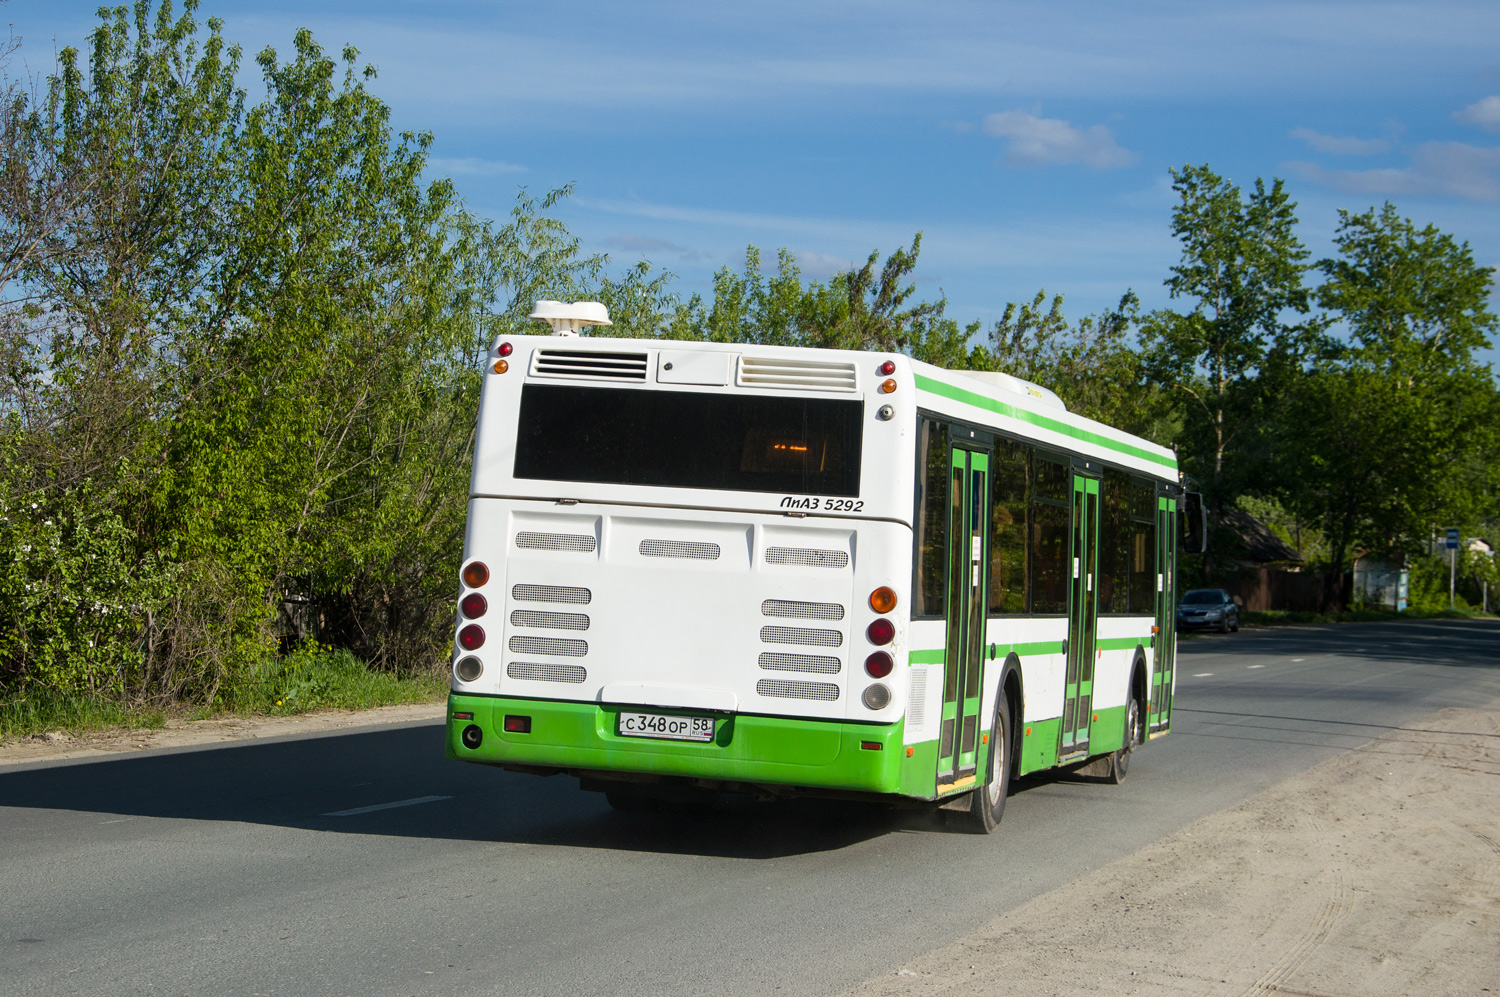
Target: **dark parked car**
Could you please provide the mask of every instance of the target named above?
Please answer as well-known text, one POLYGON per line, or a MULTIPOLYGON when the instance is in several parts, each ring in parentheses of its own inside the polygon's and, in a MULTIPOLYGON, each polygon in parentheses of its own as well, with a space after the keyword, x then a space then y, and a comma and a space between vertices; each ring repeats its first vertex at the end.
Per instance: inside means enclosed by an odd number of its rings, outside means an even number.
POLYGON ((1213 627, 1224 633, 1239 629, 1239 610, 1233 598, 1227 591, 1220 589, 1195 589, 1187 592, 1183 595, 1177 608, 1176 617, 1178 629, 1183 630, 1213 627))

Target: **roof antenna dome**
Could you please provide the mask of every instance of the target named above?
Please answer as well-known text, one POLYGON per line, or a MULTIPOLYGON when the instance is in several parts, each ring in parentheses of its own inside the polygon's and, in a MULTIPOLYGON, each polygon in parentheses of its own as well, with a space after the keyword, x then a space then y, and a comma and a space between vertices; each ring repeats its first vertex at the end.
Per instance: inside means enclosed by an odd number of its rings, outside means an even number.
POLYGON ((547 322, 551 328, 553 336, 577 337, 585 326, 599 325, 608 326, 612 325, 605 305, 599 302, 581 301, 565 304, 559 300, 536 300, 534 307, 528 318, 547 322))

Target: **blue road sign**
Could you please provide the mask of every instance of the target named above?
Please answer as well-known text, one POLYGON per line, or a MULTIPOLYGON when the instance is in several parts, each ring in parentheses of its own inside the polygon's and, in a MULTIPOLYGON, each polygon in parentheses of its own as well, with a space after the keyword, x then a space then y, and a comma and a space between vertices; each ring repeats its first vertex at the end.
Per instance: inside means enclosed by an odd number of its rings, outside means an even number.
POLYGON ((1446 529, 1446 541, 1445 545, 1446 549, 1455 550, 1459 547, 1459 530, 1455 528, 1446 529))

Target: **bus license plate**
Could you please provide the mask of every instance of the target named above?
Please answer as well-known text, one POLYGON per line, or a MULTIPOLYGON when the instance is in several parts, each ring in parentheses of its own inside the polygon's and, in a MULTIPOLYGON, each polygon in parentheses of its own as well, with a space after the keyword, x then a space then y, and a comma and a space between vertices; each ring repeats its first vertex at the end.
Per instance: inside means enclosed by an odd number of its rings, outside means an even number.
POLYGON ((619 716, 618 733, 623 736, 707 742, 713 740, 715 723, 713 717, 672 716, 648 713, 622 712, 619 716))

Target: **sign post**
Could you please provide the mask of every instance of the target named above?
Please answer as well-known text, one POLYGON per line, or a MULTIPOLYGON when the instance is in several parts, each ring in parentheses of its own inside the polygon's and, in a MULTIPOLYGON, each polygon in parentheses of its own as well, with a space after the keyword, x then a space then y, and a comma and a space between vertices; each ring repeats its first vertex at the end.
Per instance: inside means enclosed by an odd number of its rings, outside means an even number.
POLYGON ((1445 545, 1450 553, 1450 611, 1455 605, 1456 559, 1459 544, 1459 531, 1456 527, 1446 529, 1445 545))

